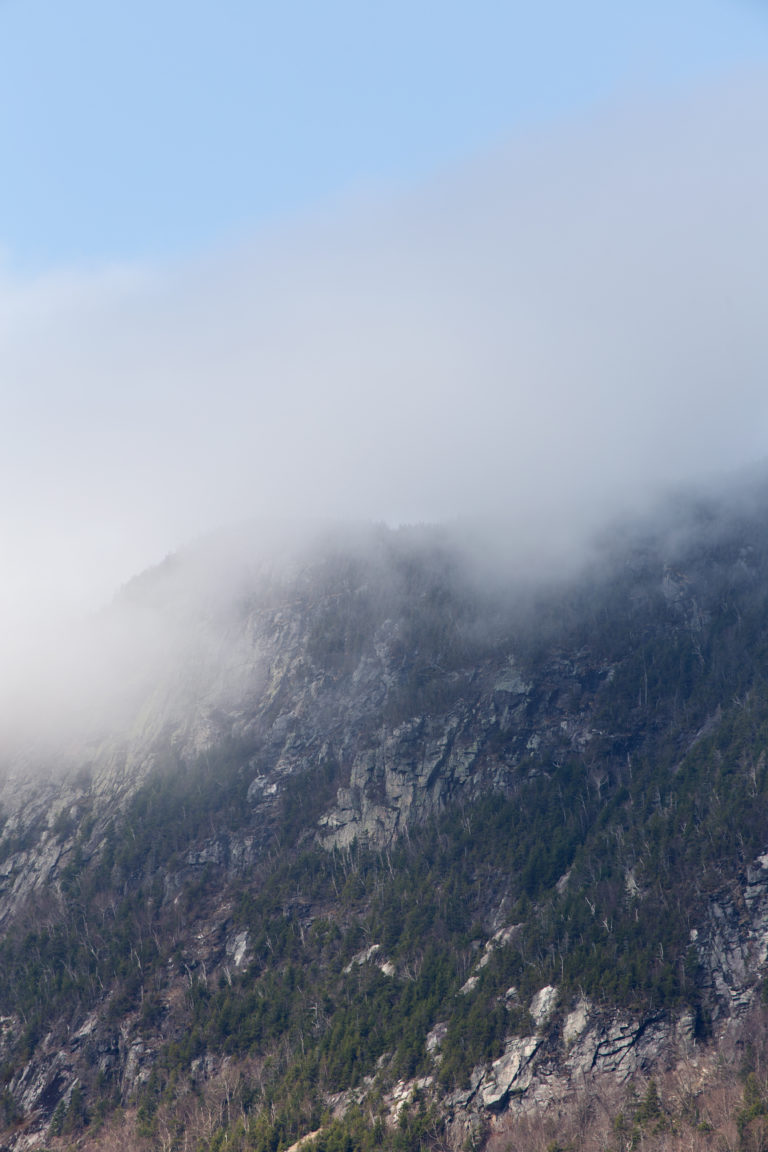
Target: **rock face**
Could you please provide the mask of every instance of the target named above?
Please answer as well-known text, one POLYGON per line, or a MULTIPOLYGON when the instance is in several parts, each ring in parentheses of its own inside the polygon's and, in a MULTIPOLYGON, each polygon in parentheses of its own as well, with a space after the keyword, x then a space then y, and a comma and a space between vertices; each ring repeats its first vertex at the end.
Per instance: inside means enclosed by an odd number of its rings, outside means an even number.
POLYGON ((549 1021, 555 1009, 558 998, 558 992, 555 987, 548 985, 537 992, 531 1002, 529 1010, 531 1016, 537 1026, 541 1027, 549 1021))
MULTIPOLYGON (((699 1065, 708 1048, 695 1038, 695 1021, 686 1011, 676 1017, 661 1013, 635 1017, 602 1009, 582 998, 561 1019, 560 1029, 547 1028, 558 1000, 558 989, 547 985, 536 994, 529 1013, 539 1027, 537 1034, 508 1041, 504 1054, 488 1067, 476 1069, 470 1091, 456 1094, 450 1101, 458 1130, 465 1131, 468 1123, 460 1115, 485 1110, 494 1114, 504 1110, 527 1113, 563 1106, 589 1082, 599 1083, 607 1078, 621 1084, 635 1076, 681 1063, 699 1065)), ((706 922, 691 935, 704 974, 702 985, 710 994, 716 1032, 736 1027, 759 999, 768 967, 768 855, 761 855, 746 869, 738 886, 718 894, 709 904, 706 922)))
MULTIPOLYGON (((764 686, 758 679, 731 684, 744 613, 755 609, 768 565, 732 542, 721 547, 711 587, 709 554, 697 553, 685 573, 648 548, 623 558, 619 576, 594 575, 574 591, 515 589, 514 597, 474 586, 453 555, 434 544, 379 532, 352 547, 336 543, 273 570, 248 571, 184 600, 170 653, 116 730, 81 733, 59 756, 48 746, 8 760, 0 784, 0 932, 46 957, 68 946, 73 991, 67 1015, 38 1033, 12 1006, 0 1020, 0 1057, 8 1098, 18 1111, 3 1147, 41 1146, 64 1115, 74 1126, 82 1084, 110 1083, 111 1101, 138 1108, 156 1084, 159 1055, 180 1060, 195 1092, 215 1083, 229 1102, 234 1040, 207 1050, 203 1025, 185 1048, 184 1028, 218 995, 223 999, 215 1027, 228 1028, 227 990, 282 989, 317 940, 354 940, 338 969, 342 988, 363 989, 363 1004, 391 987, 416 987, 425 956, 394 953, 398 925, 382 917, 392 939, 354 931, 395 873, 390 854, 415 828, 491 797, 510 804, 532 787, 551 810, 540 837, 546 885, 519 860, 513 877, 496 861, 481 860, 473 877, 481 922, 456 928, 463 952, 433 1017, 418 1017, 420 1033, 398 1064, 390 1050, 377 1050, 364 1067, 330 1073, 326 1104, 340 1114, 368 1097, 390 1101, 392 1119, 424 1099, 436 1101, 454 1146, 506 1117, 560 1107, 590 1081, 617 1083, 690 1058, 746 1018, 768 973, 768 852, 716 858, 696 903, 682 909, 690 945, 680 964, 697 984, 695 1010, 672 990, 663 1006, 609 1003, 566 982, 566 952, 597 930, 621 949, 613 918, 664 899, 663 880, 686 855, 686 829, 723 803, 718 773, 728 758, 755 799, 765 791, 764 686), (490 1009, 503 1022, 493 1050, 461 1083, 441 1083, 454 1033, 444 1009, 466 1019, 492 975, 501 983, 490 1009), (129 851, 156 804, 178 805, 180 826, 200 794, 220 801, 206 758, 224 766, 238 799, 215 824, 203 808, 172 847, 150 844, 138 863, 129 851), (281 890, 275 937, 245 916, 270 871, 291 864, 301 849, 330 860, 325 888, 281 890), (104 984, 103 956, 139 881, 147 910, 129 910, 149 936, 162 916, 170 936, 157 945, 164 964, 145 977, 140 941, 124 935, 111 960, 114 984, 104 984), (89 897, 100 922, 76 921, 83 937, 77 973, 61 919, 89 897), (575 812, 596 835, 595 859, 581 860, 575 840, 555 850, 575 812), (530 931, 554 906, 570 925, 548 955, 530 931), (368 850, 383 878, 371 897, 355 859, 368 850), (526 989, 522 981, 534 962, 549 963, 547 978, 526 989), (540 951, 505 977, 511 953, 531 947, 540 951), (699 773, 691 799, 680 783, 685 773, 699 773), (647 861, 659 842, 663 869, 653 873, 647 861), (662 756, 670 767, 661 781, 652 774, 662 756), (649 783, 632 793, 641 772, 649 783), (171 801, 160 784, 172 780, 171 801)), ((326 986, 319 984, 298 1030, 302 1052, 333 1028, 326 986)), ((140 605, 183 601, 184 565, 161 570, 141 588, 140 605)), ((285 1051, 247 1055, 252 1078, 289 1059, 285 1051)), ((458 833, 455 870, 468 854, 458 833)), ((433 888, 451 888, 449 875, 432 877, 433 888)), ((663 966, 663 946, 646 963, 663 966)))
MULTIPOLYGON (((231 603, 221 590, 201 592, 172 630, 170 655, 156 669, 134 711, 115 733, 87 732, 64 749, 42 746, 11 761, 0 775, 0 800, 6 845, 20 843, 0 861, 0 921, 18 911, 31 892, 49 889, 70 859, 70 843, 86 811, 103 823, 169 755, 189 762, 228 741, 249 747, 252 774, 247 798, 257 819, 267 822, 289 778, 334 762, 343 781, 315 825, 317 840, 330 850, 362 841, 382 847, 393 844, 410 822, 422 821, 452 803, 514 782, 521 762, 561 753, 564 742, 579 749, 590 741, 590 715, 611 675, 610 665, 583 652, 577 661, 556 650, 536 674, 525 673, 509 639, 500 643, 474 620, 475 608, 464 594, 450 609, 470 617, 455 620, 429 608, 425 620, 412 619, 411 592, 408 585, 414 560, 409 547, 402 557, 386 538, 367 541, 365 556, 335 554, 298 570, 290 565, 276 573, 249 575, 254 584, 231 603)), ((160 603, 181 599, 185 573, 172 566, 148 586, 145 611, 154 622, 160 603)), ((244 866, 253 858, 253 844, 232 842, 226 850, 233 863, 239 852, 244 866)), ((222 863, 205 855, 222 851, 222 845, 208 845, 189 864, 222 863)))
POLYGON ((528 1037, 509 1041, 504 1055, 494 1062, 481 1080, 478 1088, 481 1105, 487 1109, 497 1109, 506 1104, 511 1092, 524 1093, 530 1086, 533 1075, 531 1060, 542 1042, 536 1037, 528 1037))

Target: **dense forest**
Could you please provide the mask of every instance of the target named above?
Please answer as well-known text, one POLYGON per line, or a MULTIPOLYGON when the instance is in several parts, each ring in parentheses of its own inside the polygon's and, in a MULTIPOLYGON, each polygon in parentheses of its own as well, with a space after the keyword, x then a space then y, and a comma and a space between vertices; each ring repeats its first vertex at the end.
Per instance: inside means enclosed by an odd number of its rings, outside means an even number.
MULTIPOLYGON (((0 936, 0 1115, 7 1147, 107 1147, 126 1124, 137 1147, 281 1151, 309 1134, 318 1152, 456 1146, 456 1113, 473 1114, 482 1075, 515 1044, 535 1036, 537 1059, 555 1063, 568 1046, 566 1026, 580 1004, 604 1020, 681 1021, 698 1051, 716 1050, 725 1020, 739 1016, 713 981, 708 932, 714 906, 741 908, 745 878, 768 846, 768 535, 759 514, 700 503, 686 510, 685 525, 615 538, 579 576, 532 586, 482 585, 431 535, 378 533, 375 553, 331 551, 284 585, 255 585, 238 600, 235 621, 268 620, 280 652, 288 617, 297 660, 287 661, 279 684, 223 719, 209 745, 194 753, 168 730, 153 740, 151 767, 117 799, 104 790, 93 755, 59 781, 55 811, 5 809, 0 840, 0 881, 7 896, 46 852, 57 864, 5 907, 0 936), (429 774, 430 805, 402 809, 395 832, 328 838, 328 816, 348 793, 363 812, 396 810, 393 771, 408 781, 409 765, 379 770, 376 750, 407 732, 419 781, 427 732, 458 730, 473 753, 458 777, 440 761, 429 774), (361 671, 377 660, 383 671, 373 690, 361 671), (550 988, 552 1007, 538 1014, 537 997, 550 988)), ((636 1096, 611 1107, 611 1140, 616 1148, 680 1138, 681 1124, 707 1147, 716 1147, 717 1126, 665 1098, 658 1079, 672 1058, 640 1067, 636 1096)), ((759 1148, 768 1108, 761 1049, 745 1041, 734 1058, 736 1143, 759 1148)), ((745 937, 744 1020, 763 1010, 763 959, 750 960, 745 937)), ((487 1116, 462 1128, 463 1139, 489 1140, 487 1116)))

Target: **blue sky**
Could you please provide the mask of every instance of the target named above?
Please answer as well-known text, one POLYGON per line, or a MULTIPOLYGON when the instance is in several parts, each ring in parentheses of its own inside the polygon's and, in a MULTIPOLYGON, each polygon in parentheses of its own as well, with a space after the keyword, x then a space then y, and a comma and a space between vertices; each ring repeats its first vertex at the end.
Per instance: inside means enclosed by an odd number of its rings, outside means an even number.
POLYGON ((385 5, 356 0, 286 0, 282 4, 237 0, 0 0, 0 257, 9 272, 35 273, 54 266, 175 257, 204 250, 349 196, 401 189, 509 139, 617 102, 646 99, 764 64, 768 57, 768 12, 758 0, 555 0, 536 4, 497 0, 390 0, 385 5))

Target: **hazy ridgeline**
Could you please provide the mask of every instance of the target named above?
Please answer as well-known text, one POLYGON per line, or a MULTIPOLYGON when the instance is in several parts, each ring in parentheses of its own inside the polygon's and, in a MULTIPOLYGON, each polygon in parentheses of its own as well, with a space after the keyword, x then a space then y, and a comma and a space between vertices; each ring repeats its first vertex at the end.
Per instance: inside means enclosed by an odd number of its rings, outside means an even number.
POLYGON ((8 647, 1 679, 3 757, 6 765, 24 753, 50 768, 106 738, 136 736, 153 712, 170 711, 178 720, 206 699, 227 707, 259 695, 266 671, 263 654, 248 625, 249 611, 347 592, 356 584, 372 595, 380 612, 397 617, 411 594, 403 573, 412 570, 443 586, 466 617, 463 625, 480 651, 501 634, 535 636, 545 643, 549 632, 557 633, 578 608, 580 587, 589 587, 591 603, 639 558, 674 565, 679 557, 710 548, 760 519, 767 483, 760 469, 707 487, 681 489, 631 518, 607 520, 599 532, 571 531, 535 540, 521 532, 517 519, 489 518, 390 529, 382 525, 252 521, 203 537, 127 583, 100 612, 32 628, 8 647))

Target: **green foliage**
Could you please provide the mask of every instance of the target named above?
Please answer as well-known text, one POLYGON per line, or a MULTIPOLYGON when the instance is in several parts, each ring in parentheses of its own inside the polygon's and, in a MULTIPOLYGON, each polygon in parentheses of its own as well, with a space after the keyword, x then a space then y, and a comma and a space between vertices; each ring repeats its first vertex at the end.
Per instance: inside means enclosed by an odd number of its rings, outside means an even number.
POLYGON ((0 1093, 0 1124, 5 1129, 12 1127, 21 1118, 19 1110, 15 1101, 8 1088, 4 1087, 0 1093))
MULTIPOLYGON (((237 1087, 238 1122, 227 1115, 206 1147, 274 1152, 320 1126, 325 1095, 356 1088, 376 1072, 389 1081, 437 1072, 443 1089, 465 1084, 473 1068, 498 1056, 509 1033, 530 1034, 530 998, 545 984, 557 984, 563 1008, 580 996, 640 1013, 692 1011, 699 1037, 707 1031, 707 1007, 690 930, 700 924, 708 901, 767 845, 768 817, 768 582, 738 567, 736 543, 725 541, 696 558, 665 597, 659 556, 642 549, 619 575, 528 598, 523 609, 467 598, 455 572, 397 551, 390 583, 367 581, 359 563, 335 561, 311 606, 307 661, 337 686, 355 671, 387 619, 391 676, 374 715, 360 721, 354 738, 374 744, 383 724, 448 715, 459 700, 477 713, 478 763, 498 779, 496 791, 452 804, 383 853, 357 844, 347 851, 322 852, 313 841, 318 819, 345 780, 343 765, 330 753, 312 769, 281 782, 281 793, 259 825, 246 796, 256 768, 268 774, 276 754, 257 739, 229 742, 187 763, 170 748, 123 809, 100 827, 90 793, 54 822, 53 835, 68 846, 59 901, 42 894, 0 939, 0 1013, 20 1018, 1 1076, 0 1117, 7 1127, 18 1121, 7 1085, 49 1032, 61 1040, 94 1006, 112 1028, 126 1019, 159 1053, 152 1078, 136 1099, 140 1135, 156 1140, 157 1117, 207 1052, 259 1063, 259 1083, 237 1087), (191 945, 198 924, 226 907, 227 932, 248 930, 250 964, 245 972, 232 971, 222 945, 208 972, 191 945), (488 686, 512 649, 533 689, 523 701, 499 702, 488 686), (232 839, 257 833, 262 854, 249 869, 233 867, 228 856, 232 839), (438 1069, 425 1049, 425 1037, 439 1020, 447 1025, 438 1069), (570 739, 563 716, 578 717, 583 737, 570 739), (549 734, 541 755, 529 732, 549 734), (460 992, 472 972, 477 984, 460 992)), ((393 1133, 377 1114, 355 1111, 322 1125, 316 1152, 418 1148, 438 1143, 439 1121, 417 1101, 393 1133)), ((51 1136, 75 1138, 119 1092, 109 1073, 89 1070, 52 1117, 51 1136)), ((617 1123, 627 1141, 668 1122, 653 1080, 640 1103, 617 1123)), ((738 1130, 754 1144, 768 1115, 763 1087, 749 1073, 738 1130)), ((34 830, 0 839, 3 856, 34 843, 34 830)), ((752 556, 753 574, 768 570, 768 555, 752 556)))

